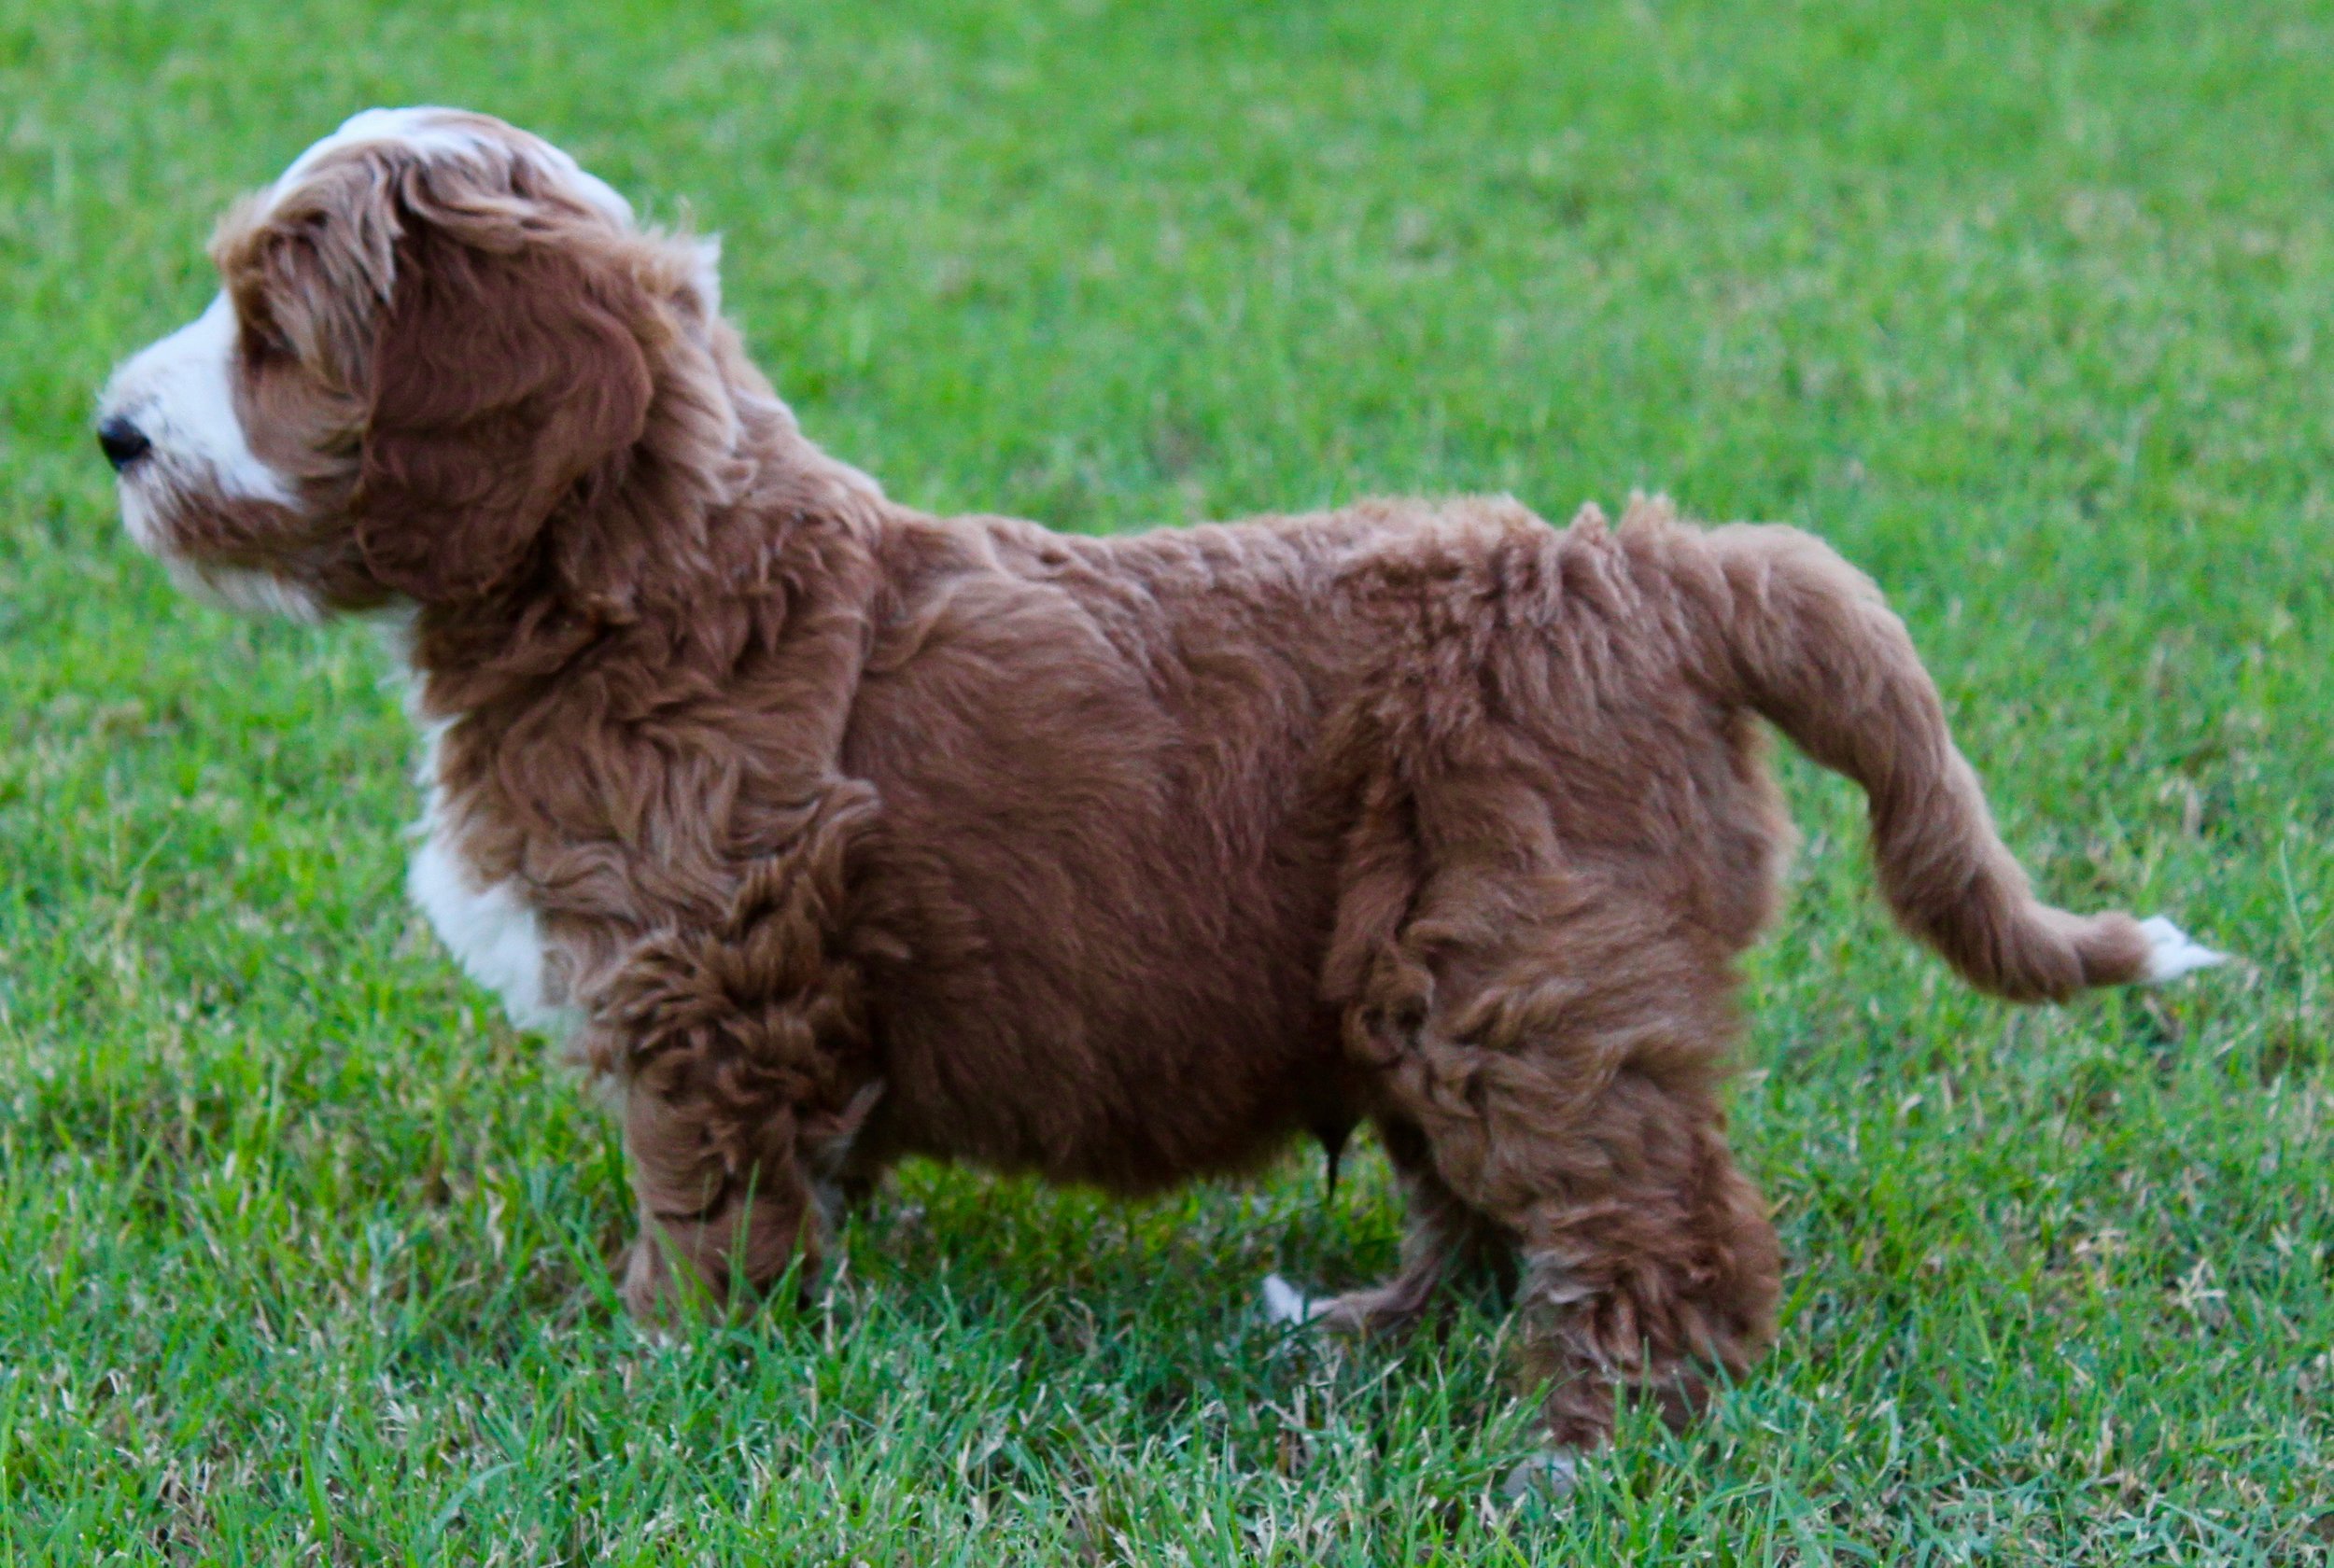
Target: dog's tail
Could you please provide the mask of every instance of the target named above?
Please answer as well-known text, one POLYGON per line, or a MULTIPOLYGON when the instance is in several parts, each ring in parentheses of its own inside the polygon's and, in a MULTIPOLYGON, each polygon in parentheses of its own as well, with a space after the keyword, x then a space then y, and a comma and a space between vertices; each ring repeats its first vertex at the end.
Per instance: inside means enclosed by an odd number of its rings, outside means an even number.
POLYGON ((2171 977, 2220 960, 2159 917, 2143 923, 2122 914, 2079 916, 2042 903, 1996 832, 1979 782, 1950 736, 1939 697, 1905 629, 1871 581, 1814 538, 1787 526, 1736 525, 1702 534, 1718 675, 1740 701, 1779 726, 1813 759, 1858 782, 1867 793, 1878 881, 1896 919, 1980 989, 2020 1001, 2061 999, 2087 987, 2171 977))

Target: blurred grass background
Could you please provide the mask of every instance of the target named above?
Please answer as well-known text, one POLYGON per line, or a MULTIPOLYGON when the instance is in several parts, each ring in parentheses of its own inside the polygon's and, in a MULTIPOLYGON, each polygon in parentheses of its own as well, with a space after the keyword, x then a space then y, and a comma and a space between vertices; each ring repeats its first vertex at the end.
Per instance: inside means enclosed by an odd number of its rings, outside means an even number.
POLYGON ((2334 1548, 2334 1290, 2327 921, 2334 892, 2334 9, 2299 0, 2051 3, 1194 4, 216 5, 0 0, 0 1561, 689 1562, 2315 1561, 2334 1548), (1787 921, 1754 960, 1737 1145, 1776 1204, 1793 1264, 1778 1351, 1685 1437, 1634 1424, 1568 1504, 1506 1512, 1489 1492, 1532 1436, 1482 1303, 1412 1345, 1336 1351, 1267 1330, 1252 1295, 1266 1268, 1342 1286, 1390 1264, 1399 1216, 1374 1157, 1325 1203, 1316 1163, 1140 1207, 915 1167, 851 1230, 849 1263, 820 1308, 659 1347, 619 1321, 600 1275, 630 1211, 612 1135, 568 1074, 460 980, 401 898, 413 746, 370 634, 245 623, 184 601, 121 539, 87 418, 109 363, 201 308, 212 217, 358 106, 435 100, 489 110, 548 134, 659 217, 724 234, 728 307, 812 434, 910 501, 1110 530, 1404 491, 1511 490, 1548 515, 1658 487, 1700 514, 1812 525, 1882 580, 1914 627, 2015 845, 2059 902, 2162 910, 2248 961, 2172 990, 2025 1015, 1968 996, 1877 916, 1851 791, 1792 763, 1806 846, 1787 921))

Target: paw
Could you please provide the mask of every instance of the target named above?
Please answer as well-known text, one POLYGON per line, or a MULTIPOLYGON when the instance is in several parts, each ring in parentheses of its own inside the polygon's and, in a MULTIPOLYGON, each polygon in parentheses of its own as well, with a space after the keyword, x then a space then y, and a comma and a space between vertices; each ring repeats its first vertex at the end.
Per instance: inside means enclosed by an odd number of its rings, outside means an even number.
POLYGON ((636 1325, 651 1334, 664 1334, 673 1319, 673 1280, 661 1250, 648 1235, 637 1235, 617 1261, 614 1270, 619 1296, 636 1325))
POLYGON ((638 1234, 614 1265, 617 1292, 637 1329, 664 1342, 674 1342, 673 1334, 690 1324, 717 1317, 722 1311, 718 1296, 686 1262, 676 1258, 647 1231, 638 1234))
POLYGON ((2140 978, 2142 983, 2154 984, 2167 982, 2195 971, 2224 963, 2227 956, 2198 944, 2166 917, 2157 916, 2141 922, 2141 930, 2149 941, 2150 950, 2140 978))
POLYGON ((1499 1494, 1511 1506, 1535 1496, 1553 1501, 1564 1499, 1573 1491, 1578 1482, 1578 1458, 1573 1452, 1563 1449, 1548 1449, 1530 1455, 1512 1467, 1499 1485, 1499 1494))
POLYGON ((1261 1288, 1267 1322, 1285 1326, 1301 1326, 1314 1322, 1330 1309, 1332 1301, 1308 1297, 1275 1273, 1265 1276, 1261 1288))

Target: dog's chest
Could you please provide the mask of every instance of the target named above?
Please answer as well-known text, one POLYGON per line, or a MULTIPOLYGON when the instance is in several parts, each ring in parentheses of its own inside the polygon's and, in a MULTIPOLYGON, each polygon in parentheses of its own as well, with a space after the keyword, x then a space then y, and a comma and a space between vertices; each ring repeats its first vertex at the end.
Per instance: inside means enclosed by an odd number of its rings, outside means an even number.
POLYGON ((465 855, 450 822, 436 775, 435 744, 427 747, 423 773, 428 804, 417 830, 421 841, 409 868, 409 892, 454 959, 472 980, 499 995, 513 1024, 564 1038, 581 1022, 577 1013, 555 995, 540 916, 511 880, 484 882, 465 855))

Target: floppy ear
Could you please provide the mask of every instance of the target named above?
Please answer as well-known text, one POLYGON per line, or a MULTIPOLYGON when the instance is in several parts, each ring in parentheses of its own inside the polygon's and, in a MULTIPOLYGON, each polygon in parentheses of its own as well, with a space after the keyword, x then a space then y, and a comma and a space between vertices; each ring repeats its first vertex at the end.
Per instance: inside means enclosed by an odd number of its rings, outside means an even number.
POLYGON ((500 584, 522 566, 547 521, 564 507, 587 508, 598 491, 615 482, 644 427, 652 389, 650 364, 632 326, 639 286, 550 242, 490 248, 465 243, 423 221, 410 226, 397 243, 395 283, 373 345, 368 413, 354 505, 357 540, 370 572, 385 586, 427 603, 480 595, 500 584))

